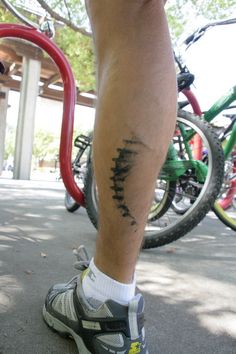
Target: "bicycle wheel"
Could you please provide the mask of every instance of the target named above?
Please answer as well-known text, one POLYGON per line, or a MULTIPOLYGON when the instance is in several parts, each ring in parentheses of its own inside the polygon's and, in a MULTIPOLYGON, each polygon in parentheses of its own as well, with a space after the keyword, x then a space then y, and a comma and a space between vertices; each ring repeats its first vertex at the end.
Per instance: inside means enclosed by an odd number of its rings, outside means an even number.
POLYGON ((169 209, 169 208, 172 204, 174 197, 175 197, 176 183, 175 181, 167 181, 157 179, 154 192, 154 196, 148 216, 148 222, 150 222, 156 220, 166 213, 165 212, 169 209))
MULTIPOLYGON (((185 181, 186 188, 182 188, 181 197, 191 199, 191 204, 188 210, 182 215, 177 214, 170 208, 157 218, 149 218, 146 226, 144 235, 143 248, 147 248, 158 247, 174 241, 183 236, 200 222, 211 208, 219 192, 223 177, 224 160, 221 145, 211 126, 191 113, 180 110, 178 114, 175 133, 172 144, 177 155, 178 159, 172 162, 167 159, 158 178, 158 185, 167 183, 171 180, 170 177, 179 185, 183 186, 185 181), (189 144, 189 138, 184 137, 183 132, 189 136, 188 133, 197 134, 201 137, 203 149, 208 151, 208 165, 198 160, 194 160, 192 156, 195 152, 195 148, 193 144, 189 144)), ((94 225, 98 226, 98 214, 97 203, 98 199, 94 177, 91 165, 85 180, 85 190, 86 208, 89 216, 94 225)), ((163 193, 162 200, 167 194, 163 193)))
MULTIPOLYGON (((168 210, 172 203, 175 193, 176 185, 175 181, 165 181, 157 180, 154 193, 154 196, 148 216, 148 222, 152 222, 162 216, 168 210)), ((98 196, 97 189, 94 176, 92 164, 90 160, 87 167, 87 174, 85 180, 85 184, 84 191, 85 195, 86 209, 89 217, 93 225, 97 228, 98 226, 98 196)))
MULTIPOLYGON (((71 213, 79 209, 80 205, 80 204, 77 203, 69 193, 66 189, 65 193, 64 202, 65 208, 66 206, 67 211, 71 212, 71 213)), ((79 187, 81 184, 79 182, 79 177, 74 171, 74 178, 76 183, 78 183, 79 187)))
POLYGON ((235 145, 231 155, 229 157, 225 162, 224 174, 224 178, 219 196, 213 207, 213 210, 217 216, 225 225, 229 227, 236 232, 236 145, 235 145))
MULTIPOLYGON (((73 167, 74 171, 73 172, 74 176, 74 180, 81 190, 82 189, 84 188, 84 179, 87 172, 87 163, 83 163, 82 165, 76 166, 74 165, 73 167)), ((65 206, 68 211, 72 213, 73 212, 80 208, 80 204, 78 204, 68 192, 67 190, 65 191, 64 204, 65 206)))
POLYGON ((67 210, 72 213, 73 212, 77 210, 80 206, 66 190, 65 193, 64 203, 67 210))
POLYGON ((219 219, 228 227, 235 231, 236 231, 236 204, 235 199, 234 201, 230 207, 226 210, 224 210, 221 206, 219 202, 215 202, 214 207, 213 205, 213 210, 219 219))
POLYGON ((182 215, 186 213, 187 211, 191 206, 191 200, 187 197, 186 199, 183 195, 183 189, 181 186, 177 186, 175 196, 172 202, 171 207, 176 214, 182 215))

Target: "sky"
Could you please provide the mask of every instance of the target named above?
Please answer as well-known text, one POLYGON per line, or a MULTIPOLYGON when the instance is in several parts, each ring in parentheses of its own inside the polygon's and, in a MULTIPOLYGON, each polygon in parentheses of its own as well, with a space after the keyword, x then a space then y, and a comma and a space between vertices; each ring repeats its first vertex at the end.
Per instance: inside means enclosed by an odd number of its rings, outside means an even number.
POLYGON ((235 46, 236 32, 236 24, 219 26, 209 29, 202 38, 195 43, 184 53, 185 61, 190 70, 195 76, 195 80, 193 89, 198 99, 203 110, 209 109, 212 104, 232 87, 236 84, 236 50, 235 46))

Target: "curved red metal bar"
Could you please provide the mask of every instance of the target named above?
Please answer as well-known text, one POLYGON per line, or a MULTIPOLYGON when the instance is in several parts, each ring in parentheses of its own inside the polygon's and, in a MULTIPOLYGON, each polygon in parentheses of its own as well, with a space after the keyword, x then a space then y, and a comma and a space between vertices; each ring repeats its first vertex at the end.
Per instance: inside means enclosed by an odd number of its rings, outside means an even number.
POLYGON ((60 151, 59 157, 60 161, 61 176, 67 190, 77 203, 84 206, 84 195, 75 182, 74 179, 71 167, 72 139, 73 135, 74 115, 74 111, 76 99, 76 92, 73 74, 70 66, 62 51, 44 34, 32 28, 26 26, 14 24, 0 24, 0 38, 7 37, 20 38, 26 40, 35 44, 44 50, 53 60, 57 66, 61 74, 64 86, 64 96, 63 113, 61 130, 60 151))
POLYGON ((201 116, 202 114, 202 112, 198 101, 197 100, 197 99, 193 92, 189 89, 185 89, 181 91, 185 96, 188 100, 190 104, 192 107, 194 114, 201 116))
MULTIPOLYGON (((199 116, 203 115, 198 101, 196 97, 193 92, 189 89, 184 89, 182 92, 185 96, 189 102, 193 110, 193 113, 199 116)), ((194 149, 194 151, 193 155, 195 159, 202 160, 202 140, 200 136, 196 134, 193 139, 194 149)))

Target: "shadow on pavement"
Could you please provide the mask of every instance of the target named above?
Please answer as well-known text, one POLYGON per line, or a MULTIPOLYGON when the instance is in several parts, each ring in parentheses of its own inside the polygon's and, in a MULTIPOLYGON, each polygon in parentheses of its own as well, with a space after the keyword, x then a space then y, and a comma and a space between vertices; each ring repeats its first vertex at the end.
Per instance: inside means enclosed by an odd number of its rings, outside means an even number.
MULTIPOLYGON (((1 196, 0 207, 0 354, 59 354, 74 354, 78 352, 73 341, 63 339, 48 329, 42 320, 41 310, 47 291, 52 284, 68 280, 77 273, 73 268, 73 260, 72 250, 80 244, 84 244, 91 255, 94 251, 96 232, 88 219, 84 209, 80 209, 72 215, 64 209, 64 190, 61 183, 45 182, 6 181, 0 180, 0 192, 1 196)), ((150 354, 236 354, 236 241, 235 234, 224 226, 211 214, 191 233, 178 241, 162 248, 142 251, 137 268, 138 285, 146 300, 146 330, 149 341, 150 354)))

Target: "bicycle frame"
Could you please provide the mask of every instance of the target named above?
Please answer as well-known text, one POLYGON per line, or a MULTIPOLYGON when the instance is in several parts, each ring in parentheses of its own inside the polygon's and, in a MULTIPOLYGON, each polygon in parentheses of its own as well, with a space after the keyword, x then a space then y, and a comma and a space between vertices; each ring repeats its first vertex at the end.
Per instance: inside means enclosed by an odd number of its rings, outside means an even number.
MULTIPOLYGON (((232 102, 236 100, 236 86, 234 86, 224 95, 213 104, 208 111, 204 113, 204 120, 209 122, 225 109, 229 107, 232 102)), ((207 29, 215 26, 222 25, 226 25, 236 23, 236 18, 218 21, 210 23, 200 28, 188 37, 184 42, 188 47, 192 45, 202 37, 205 33, 207 29)), ((191 105, 195 114, 201 116, 202 114, 200 107, 196 98, 192 92, 190 88, 182 91, 191 105)), ((224 146, 223 148, 225 157, 226 160, 231 152, 233 147, 236 142, 236 123, 235 123, 232 130, 230 138, 224 146)), ((175 56, 175 60, 181 72, 189 72, 187 66, 183 65, 181 60, 175 56)))
MULTIPOLYGON (((204 113, 204 119, 209 122, 225 109, 234 101, 236 100, 236 85, 229 90, 229 92, 216 101, 213 105, 208 111, 204 113)), ((232 150, 236 142, 236 123, 235 123, 232 130, 229 140, 226 143, 223 148, 225 157, 226 160, 232 150)))
MULTIPOLYGON (((204 113, 203 117, 207 122, 211 122, 217 115, 230 106, 230 104, 236 100, 236 86, 233 86, 227 93, 221 97, 211 106, 209 110, 204 113)), ((233 150, 236 143, 236 122, 235 122, 230 133, 229 139, 224 142, 223 147, 224 156, 225 160, 229 157, 233 150)), ((189 89, 187 90, 183 90, 182 94, 183 93, 189 102, 192 107, 195 114, 201 116, 201 112, 200 107, 196 98, 192 91, 189 89)), ((232 185, 227 194, 226 198, 219 202, 219 205, 225 210, 230 204, 235 193, 236 184, 235 180, 232 185)), ((197 147, 201 147, 201 142, 200 140, 195 143, 197 147)), ((216 202, 214 207, 219 208, 216 202)), ((236 171, 236 167, 234 162, 234 171, 236 171)), ((200 158, 201 154, 200 153, 198 157, 200 158)))
POLYGON ((234 146, 236 142, 236 124, 235 122, 229 139, 225 145, 223 150, 224 150, 225 159, 226 157, 227 159, 230 153, 233 149, 234 146))
MULTIPOLYGON (((211 122, 217 115, 227 108, 230 104, 236 100, 236 86, 234 86, 224 95, 220 98, 211 106, 209 110, 205 112, 203 116, 204 118, 207 122, 211 122)), ((195 95, 193 93, 190 89, 186 90, 186 89, 182 91, 182 92, 188 100, 193 109, 194 113, 200 116, 202 115, 201 110, 195 95)), ((226 143, 224 144, 223 148, 225 159, 227 159, 233 148, 236 142, 236 123, 235 123, 231 132, 230 137, 226 143)))
POLYGON ((71 167, 72 143, 74 120, 74 111, 76 100, 76 93, 74 77, 70 66, 62 51, 44 34, 37 31, 36 29, 26 26, 14 24, 0 24, 0 38, 8 37, 17 38, 21 38, 39 46, 42 49, 50 56, 57 66, 61 75, 64 87, 63 112, 61 131, 59 160, 60 162, 61 175, 66 188, 76 202, 83 206, 84 206, 84 194, 76 184, 73 175, 71 167))

